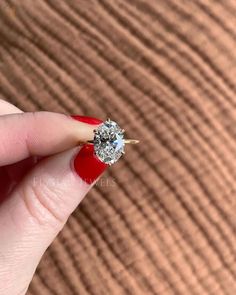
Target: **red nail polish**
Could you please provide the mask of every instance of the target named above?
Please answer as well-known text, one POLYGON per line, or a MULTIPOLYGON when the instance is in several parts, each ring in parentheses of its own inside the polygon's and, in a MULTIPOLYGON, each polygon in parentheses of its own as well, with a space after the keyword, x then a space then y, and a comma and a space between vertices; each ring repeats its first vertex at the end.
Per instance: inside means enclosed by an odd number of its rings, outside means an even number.
MULTIPOLYGON (((92 183, 104 172, 108 165, 100 161, 97 157, 94 152, 94 146, 91 144, 87 144, 83 146, 82 146, 74 161, 74 166, 75 170, 77 173, 86 183, 90 184, 92 183)), ((72 118, 81 122, 87 123, 93 125, 97 125, 102 123, 102 120, 91 117, 80 116, 78 115, 73 115, 72 118)))
POLYGON ((77 173, 83 180, 89 184, 93 183, 100 175, 104 172, 108 165, 100 161, 94 153, 94 147, 92 144, 88 144, 83 146, 76 157, 74 161, 74 166, 77 173))
POLYGON ((71 117, 81 122, 87 123, 93 125, 97 125, 102 123, 102 120, 96 118, 84 116, 76 115, 72 115, 71 117))

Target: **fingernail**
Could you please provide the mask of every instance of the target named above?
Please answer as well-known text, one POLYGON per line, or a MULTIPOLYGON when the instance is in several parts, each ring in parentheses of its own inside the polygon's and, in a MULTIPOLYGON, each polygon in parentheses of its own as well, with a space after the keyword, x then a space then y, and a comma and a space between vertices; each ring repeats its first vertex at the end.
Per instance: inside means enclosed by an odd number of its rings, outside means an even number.
POLYGON ((82 180, 83 179, 86 183, 90 184, 92 183, 104 172, 108 165, 100 161, 94 153, 94 147, 92 144, 83 145, 79 152, 75 158, 74 162, 74 166, 75 170, 82 180))
MULTIPOLYGON (((93 183, 105 170, 108 166, 108 165, 100 161, 97 157, 94 152, 94 146, 91 144, 87 144, 82 146, 82 147, 77 155, 74 160, 74 167, 76 172, 79 176, 84 181, 89 184, 93 183)), ((102 120, 96 118, 90 117, 81 116, 77 115, 73 115, 72 118, 81 122, 87 123, 93 125, 97 125, 102 123, 102 120)))
POLYGON ((76 115, 72 115, 71 117, 78 121, 86 123, 93 125, 97 125, 102 123, 102 120, 92 117, 84 116, 76 115))

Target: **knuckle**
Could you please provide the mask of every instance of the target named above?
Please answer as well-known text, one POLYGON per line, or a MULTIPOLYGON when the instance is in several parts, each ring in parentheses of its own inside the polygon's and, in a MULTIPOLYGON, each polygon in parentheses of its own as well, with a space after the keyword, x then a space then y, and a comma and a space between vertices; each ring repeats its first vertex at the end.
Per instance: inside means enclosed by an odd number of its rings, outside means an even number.
POLYGON ((49 183, 43 179, 35 179, 30 185, 25 182, 22 186, 21 194, 26 208, 31 217, 38 223, 41 225, 48 225, 61 228, 64 224, 67 218, 65 211, 63 209, 63 195, 61 190, 51 183, 49 183))

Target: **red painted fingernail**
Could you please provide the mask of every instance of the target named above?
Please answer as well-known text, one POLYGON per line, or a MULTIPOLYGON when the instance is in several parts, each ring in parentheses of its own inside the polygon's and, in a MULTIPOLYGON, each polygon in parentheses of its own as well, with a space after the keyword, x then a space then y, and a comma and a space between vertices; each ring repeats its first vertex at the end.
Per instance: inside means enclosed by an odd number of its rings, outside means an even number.
POLYGON ((96 118, 84 116, 76 115, 72 115, 71 117, 81 122, 87 123, 93 125, 101 124, 102 122, 102 120, 96 118))
POLYGON ((93 183, 100 175, 104 172, 108 165, 100 161, 94 153, 94 147, 92 144, 88 144, 83 146, 76 157, 74 161, 74 167, 77 173, 83 180, 89 184, 93 183))
MULTIPOLYGON (((82 180, 83 179, 86 183, 90 184, 92 183, 104 172, 108 165, 100 161, 97 157, 94 152, 94 146, 91 144, 87 144, 83 146, 82 146, 74 161, 74 166, 75 170, 82 180)), ((90 124, 95 125, 101 124, 103 122, 100 120, 95 118, 82 116, 73 116, 71 117, 79 121, 90 124)))

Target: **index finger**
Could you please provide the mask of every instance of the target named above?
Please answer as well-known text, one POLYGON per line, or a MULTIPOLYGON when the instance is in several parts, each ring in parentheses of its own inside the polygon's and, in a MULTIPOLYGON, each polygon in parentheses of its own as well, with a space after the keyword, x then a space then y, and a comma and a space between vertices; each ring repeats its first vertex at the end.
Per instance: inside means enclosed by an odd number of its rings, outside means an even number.
MULTIPOLYGON (((39 156, 45 156, 57 153, 73 147, 80 141, 85 141, 93 139, 93 131, 96 126, 75 120, 69 116, 64 114, 48 112, 29 112, 25 113, 11 114, 0 116, 0 166, 11 164, 34 155, 39 156)), ((97 120, 97 124, 100 124, 101 120, 97 120)))

